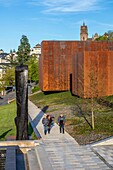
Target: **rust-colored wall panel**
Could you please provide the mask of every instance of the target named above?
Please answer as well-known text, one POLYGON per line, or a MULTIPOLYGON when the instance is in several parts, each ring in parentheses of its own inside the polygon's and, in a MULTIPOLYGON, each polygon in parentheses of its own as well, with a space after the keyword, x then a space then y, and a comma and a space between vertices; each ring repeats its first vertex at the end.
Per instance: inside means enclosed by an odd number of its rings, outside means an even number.
POLYGON ((42 56, 41 54, 42 62, 42 66, 40 63, 39 66, 41 71, 43 67, 43 76, 40 72, 40 77, 42 76, 40 84, 41 89, 44 91, 61 91, 70 90, 70 74, 72 74, 72 53, 73 55, 72 46, 72 42, 66 41, 43 41, 42 44, 42 56), (42 80, 43 78, 43 82, 42 80))
POLYGON ((70 85, 72 85, 72 93, 79 96, 84 97, 90 97, 91 95, 92 94, 88 90, 91 84, 91 80, 89 77, 90 74, 92 74, 92 70, 94 71, 96 75, 96 79, 98 79, 97 88, 98 95, 102 96, 103 95, 112 95, 113 93, 113 80, 112 76, 113 52, 113 42, 87 41, 43 41, 41 45, 42 47, 42 52, 41 57, 39 61, 39 80, 40 86, 43 91, 61 91, 70 90, 70 85), (102 85, 103 83, 104 85, 104 90, 100 90, 102 85), (72 77, 72 84, 71 81, 71 75, 72 77), (102 83, 98 83, 102 80, 102 83))
POLYGON ((107 69, 108 73, 108 88, 107 95, 112 95, 113 93, 113 52, 110 51, 108 54, 108 71, 107 69))
POLYGON ((107 51, 98 51, 86 52, 85 50, 84 55, 85 57, 84 62, 85 60, 84 69, 84 95, 85 97, 89 97, 94 96, 92 97, 105 96, 106 94, 106 89, 105 89, 107 86, 106 82, 106 78, 107 72, 106 73, 107 67, 107 55, 108 55, 107 51), (104 86, 105 84, 105 88, 104 86))
MULTIPOLYGON (((82 54, 79 52, 76 53, 75 59, 78 60, 78 68, 76 65, 75 68, 74 70, 73 68, 74 74, 73 74, 74 76, 77 71, 77 76, 73 77, 76 78, 76 83, 75 81, 74 87, 73 94, 83 97, 90 98, 91 96, 95 97, 102 96, 108 96, 113 94, 113 75, 112 71, 113 59, 113 51, 109 51, 105 50, 107 51, 84 51, 82 54), (81 69, 83 67, 82 71, 81 73, 81 69), (79 59, 83 58, 82 59, 82 60, 79 59), (82 73, 83 77, 81 75, 82 73), (82 88, 83 87, 85 88, 82 88)), ((76 60, 75 63, 77 63, 76 60)))

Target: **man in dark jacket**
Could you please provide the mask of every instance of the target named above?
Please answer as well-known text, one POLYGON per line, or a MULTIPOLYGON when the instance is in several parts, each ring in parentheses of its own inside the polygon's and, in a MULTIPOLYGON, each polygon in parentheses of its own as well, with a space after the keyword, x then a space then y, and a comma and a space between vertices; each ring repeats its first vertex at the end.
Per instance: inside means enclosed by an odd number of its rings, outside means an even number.
POLYGON ((49 120, 48 122, 47 115, 45 113, 42 120, 42 123, 44 127, 44 134, 46 135, 48 130, 48 126, 49 120))
POLYGON ((65 118, 63 114, 61 114, 58 118, 58 124, 60 128, 60 133, 63 133, 64 135, 64 128, 65 122, 65 118))

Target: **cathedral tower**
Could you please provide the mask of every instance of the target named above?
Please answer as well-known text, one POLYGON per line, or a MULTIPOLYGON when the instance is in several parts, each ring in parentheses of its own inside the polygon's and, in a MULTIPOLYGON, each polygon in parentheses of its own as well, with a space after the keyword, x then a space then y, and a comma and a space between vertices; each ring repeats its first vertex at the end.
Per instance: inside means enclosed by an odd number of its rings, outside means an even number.
POLYGON ((80 34, 80 40, 82 41, 86 41, 88 38, 88 29, 86 25, 85 24, 84 22, 82 26, 81 25, 80 34))

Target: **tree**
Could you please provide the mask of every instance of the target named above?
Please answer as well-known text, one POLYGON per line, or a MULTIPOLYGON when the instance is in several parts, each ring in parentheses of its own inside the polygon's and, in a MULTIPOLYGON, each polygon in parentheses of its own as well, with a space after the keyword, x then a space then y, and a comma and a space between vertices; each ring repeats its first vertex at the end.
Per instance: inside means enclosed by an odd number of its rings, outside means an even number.
POLYGON ((89 67, 86 68, 88 69, 84 71, 84 66, 82 65, 78 65, 78 69, 77 82, 77 90, 78 95, 84 98, 83 102, 81 106, 78 105, 78 108, 80 112, 83 116, 92 129, 94 129, 95 125, 94 116, 94 112, 95 108, 97 111, 97 107, 98 107, 95 101, 97 101, 95 100, 101 97, 104 92, 105 86, 104 88, 104 83, 106 79, 104 73, 99 73, 99 61, 97 60, 95 60, 95 56, 93 57, 91 57, 89 61, 89 67), (88 120, 87 121, 86 117, 84 113, 87 111, 88 113, 90 109, 91 111, 91 126, 88 120))
POLYGON ((3 79, 4 78, 0 78, 0 91, 2 94, 3 96, 5 89, 5 83, 3 79))
POLYGON ((113 31, 111 30, 110 30, 106 33, 104 33, 104 35, 100 36, 94 40, 99 41, 113 41, 113 31))
POLYGON ((28 139, 28 89, 27 85, 28 79, 28 66, 24 64, 27 64, 30 58, 30 45, 27 36, 23 35, 20 41, 20 46, 19 44, 17 55, 18 55, 17 58, 19 65, 20 66, 16 66, 15 72, 16 74, 15 78, 16 84, 16 95, 17 113, 17 118, 16 116, 15 121, 17 132, 16 139, 19 140, 24 140, 28 139))
POLYGON ((108 38, 104 36, 100 36, 94 40, 99 41, 107 41, 108 39, 108 38))
POLYGON ((8 68, 5 70, 5 74, 3 74, 2 78, 0 80, 0 91, 3 95, 4 94, 5 88, 8 86, 14 86, 15 84, 15 69, 13 66, 12 68, 8 68))
POLYGON ((36 57, 37 56, 33 55, 28 62, 29 78, 29 80, 37 82, 35 81, 38 81, 38 60, 37 62, 36 57))
POLYGON ((11 68, 6 69, 5 74, 3 76, 4 85, 7 86, 14 86, 15 84, 15 68, 13 67, 11 68))
POLYGON ((113 31, 109 30, 108 33, 108 40, 113 41, 113 31))
POLYGON ((27 37, 28 36, 22 35, 22 37, 20 41, 20 45, 19 45, 17 53, 18 57, 17 58, 18 62, 20 65, 24 64, 29 60, 30 56, 30 46, 29 41, 27 37))

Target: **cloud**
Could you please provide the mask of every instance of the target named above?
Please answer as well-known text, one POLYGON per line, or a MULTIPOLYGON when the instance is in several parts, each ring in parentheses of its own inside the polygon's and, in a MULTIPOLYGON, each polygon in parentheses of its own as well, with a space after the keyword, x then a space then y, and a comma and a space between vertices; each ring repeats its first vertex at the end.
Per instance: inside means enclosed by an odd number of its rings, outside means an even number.
POLYGON ((7 6, 14 4, 16 4, 18 0, 0 0, 0 5, 7 6))
POLYGON ((10 4, 12 0, 0 0, 0 4, 6 4, 4 5, 9 4, 10 4))
POLYGON ((101 8, 99 4, 99 3, 103 1, 101 0, 78 0, 80 1, 72 0, 42 0, 39 4, 38 0, 34 0, 30 1, 30 4, 35 5, 40 5, 44 7, 43 10, 43 12, 48 13, 60 13, 58 12, 63 13, 82 12, 86 11, 99 10, 101 8))
POLYGON ((113 29, 113 24, 105 23, 95 21, 96 24, 102 27, 104 26, 105 27, 111 29, 113 29))
POLYGON ((23 19, 29 21, 33 22, 37 22, 41 24, 45 23, 46 25, 46 23, 51 24, 57 24, 59 21, 60 23, 64 21, 63 20, 61 17, 57 18, 59 17, 55 18, 53 18, 47 17, 49 18, 37 17, 27 17, 29 18, 25 18, 23 19))

